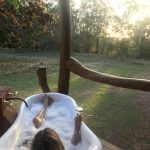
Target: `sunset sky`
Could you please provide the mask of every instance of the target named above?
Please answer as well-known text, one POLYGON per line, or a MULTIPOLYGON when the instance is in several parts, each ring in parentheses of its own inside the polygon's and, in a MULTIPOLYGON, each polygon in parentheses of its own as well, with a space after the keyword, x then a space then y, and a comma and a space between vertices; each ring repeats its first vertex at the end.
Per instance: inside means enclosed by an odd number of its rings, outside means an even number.
MULTIPOLYGON (((135 23, 138 20, 140 20, 146 16, 150 16, 150 0, 134 0, 137 4, 141 6, 141 8, 141 10, 131 15, 130 21, 131 23, 135 23), (143 8, 144 6, 144 9, 142 9, 143 8)), ((116 14, 121 17, 126 10, 127 9, 124 4, 125 0, 108 0, 109 6, 110 4, 113 8, 116 14)), ((80 7, 81 0, 74 0, 76 10, 77 9, 81 8, 80 7)))

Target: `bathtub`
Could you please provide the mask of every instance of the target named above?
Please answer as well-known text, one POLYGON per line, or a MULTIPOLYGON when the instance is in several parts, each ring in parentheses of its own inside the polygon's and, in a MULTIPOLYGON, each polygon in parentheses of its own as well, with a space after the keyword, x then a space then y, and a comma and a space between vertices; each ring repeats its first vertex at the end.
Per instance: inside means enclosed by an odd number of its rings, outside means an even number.
MULTIPOLYGON (((35 134, 40 130, 46 127, 48 127, 54 129, 59 135, 64 145, 66 150, 70 148, 68 148, 71 144, 70 140, 72 136, 74 127, 74 119, 76 115, 76 108, 77 106, 74 100, 69 96, 63 94, 53 93, 47 93, 48 96, 51 96, 54 101, 53 102, 48 108, 45 115, 45 119, 43 120, 43 124, 37 129, 34 125, 32 121, 32 120, 38 112, 42 109, 43 105, 41 100, 42 98, 45 94, 43 92, 42 94, 38 94, 30 96, 31 97, 26 98, 26 102, 28 103, 29 107, 27 108, 24 104, 24 103, 21 104, 19 112, 17 118, 13 124, 8 130, 0 139, 0 150, 29 150, 31 142, 35 134)), ((101 143, 95 134, 88 128, 84 122, 82 122, 81 129, 81 142, 79 143, 75 146, 71 145, 73 146, 72 150, 102 150, 102 147, 101 143)))

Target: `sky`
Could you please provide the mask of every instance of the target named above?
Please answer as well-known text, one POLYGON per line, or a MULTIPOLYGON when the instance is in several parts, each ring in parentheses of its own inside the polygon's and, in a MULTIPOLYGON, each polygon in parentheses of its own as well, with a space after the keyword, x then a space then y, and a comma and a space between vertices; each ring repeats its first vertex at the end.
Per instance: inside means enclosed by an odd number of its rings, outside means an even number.
MULTIPOLYGON (((114 8, 119 9, 120 4, 125 1, 123 0, 110 0, 108 1, 112 4, 114 8)), ((137 3, 142 4, 150 4, 150 0, 135 0, 137 3)), ((79 9, 80 5, 81 0, 74 0, 74 2, 76 6, 77 9, 78 7, 79 9)))
MULTIPOLYGON (((140 5, 146 6, 145 7, 145 9, 135 13, 131 16, 130 21, 132 23, 136 23, 136 21, 140 20, 146 16, 146 15, 150 16, 150 0, 135 0, 135 2, 139 4, 140 5)), ((124 13, 126 10, 126 6, 125 8, 124 1, 126 0, 108 0, 108 1, 113 8, 116 14, 121 17, 124 13)), ((75 8, 79 9, 80 8, 80 4, 81 0, 74 0, 75 6, 75 8)))
MULTIPOLYGON (((132 0, 134 1, 141 6, 141 10, 136 12, 137 13, 132 14, 131 17, 129 21, 131 22, 129 23, 135 24, 138 20, 142 20, 144 17, 149 16, 150 18, 150 0, 132 0)), ((124 13, 126 10, 126 6, 124 4, 125 1, 128 1, 126 0, 107 0, 110 6, 112 6, 112 7, 114 10, 116 14, 117 15, 121 17, 124 13)), ((75 5, 75 8, 78 9, 80 8, 81 0, 73 0, 75 5)), ((51 1, 49 0, 44 0, 45 2, 47 1, 51 1)), ((55 0, 52 1, 55 2, 55 0)))
POLYGON ((75 8, 78 8, 76 9, 80 8, 80 1, 82 0, 74 0, 75 6, 75 8))

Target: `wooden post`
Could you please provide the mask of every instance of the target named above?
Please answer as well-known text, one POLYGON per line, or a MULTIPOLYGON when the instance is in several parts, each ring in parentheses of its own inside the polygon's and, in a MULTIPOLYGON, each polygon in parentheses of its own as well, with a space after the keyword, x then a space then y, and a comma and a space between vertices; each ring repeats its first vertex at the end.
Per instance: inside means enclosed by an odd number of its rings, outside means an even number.
POLYGON ((66 61, 69 59, 70 55, 70 46, 71 36, 70 14, 70 0, 59 0, 60 11, 61 27, 61 32, 60 55, 60 65, 59 72, 58 87, 58 91, 59 93, 68 94, 69 90, 69 84, 70 72, 67 68, 66 70, 66 61))
POLYGON ((3 109, 2 96, 0 96, 0 137, 2 135, 3 131, 3 109))
POLYGON ((7 96, 8 98, 9 92, 9 88, 7 87, 0 87, 0 138, 1 136, 5 131, 5 127, 6 129, 5 124, 6 122, 4 117, 3 110, 4 109, 3 105, 3 101, 6 100, 7 96))
POLYGON ((37 70, 37 73, 39 84, 40 85, 43 92, 43 93, 47 93, 50 92, 50 88, 48 87, 46 73, 46 67, 44 66, 39 66, 37 70))

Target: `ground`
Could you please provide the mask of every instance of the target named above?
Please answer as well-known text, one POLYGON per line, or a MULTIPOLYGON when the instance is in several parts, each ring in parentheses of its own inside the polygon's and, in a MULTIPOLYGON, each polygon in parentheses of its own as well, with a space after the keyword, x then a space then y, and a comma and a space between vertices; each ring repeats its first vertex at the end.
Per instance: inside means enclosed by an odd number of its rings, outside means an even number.
MULTIPOLYGON (((73 97, 77 101, 78 105, 84 108, 84 120, 85 122, 97 136, 125 150, 146 150, 150 149, 150 116, 149 118, 150 110, 150 93, 116 87, 98 83, 81 78, 77 75, 71 74, 70 86, 70 90, 69 95, 73 97)), ((24 98, 30 95, 41 92, 41 90, 38 84, 36 74, 36 69, 39 64, 47 65, 47 69, 48 83, 53 92, 57 90, 58 75, 59 65, 59 59, 58 54, 54 53, 23 53, 19 54, 15 53, 0 53, 0 85, 10 86, 13 92, 18 91, 18 96, 24 97, 24 98)), ((127 77, 141 78, 150 79, 150 61, 138 60, 134 59, 121 59, 107 58, 92 54, 76 54, 76 53, 72 55, 86 66, 95 70, 115 75, 127 77)), ((20 104, 15 102, 15 106, 18 107, 20 104)))

